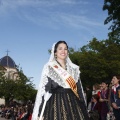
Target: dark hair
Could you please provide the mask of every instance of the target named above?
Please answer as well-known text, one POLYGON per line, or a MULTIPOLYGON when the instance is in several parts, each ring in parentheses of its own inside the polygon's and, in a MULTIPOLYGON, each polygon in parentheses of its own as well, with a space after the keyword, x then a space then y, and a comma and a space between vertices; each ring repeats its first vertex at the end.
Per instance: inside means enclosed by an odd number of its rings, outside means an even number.
POLYGON ((120 82, 120 75, 115 75, 115 76, 120 82))
POLYGON ((109 80, 102 80, 102 83, 106 83, 104 84, 109 85, 110 81, 109 83, 109 80))
POLYGON ((100 84, 96 83, 93 85, 96 90, 100 89, 100 84))
POLYGON ((113 78, 115 76, 119 81, 119 85, 120 83, 120 75, 113 75, 113 78))
POLYGON ((58 46, 58 45, 62 43, 66 45, 68 50, 68 46, 66 42, 64 41, 59 41, 55 44, 54 53, 56 53, 58 46))
POLYGON ((93 94, 95 95, 92 95, 92 98, 96 99, 98 102, 100 97, 96 94, 93 94))

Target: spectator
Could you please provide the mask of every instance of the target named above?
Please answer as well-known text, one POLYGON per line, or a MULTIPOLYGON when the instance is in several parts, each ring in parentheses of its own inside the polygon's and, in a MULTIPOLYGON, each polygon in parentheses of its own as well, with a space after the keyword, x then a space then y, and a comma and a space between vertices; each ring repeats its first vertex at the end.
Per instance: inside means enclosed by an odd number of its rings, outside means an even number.
POLYGON ((100 118, 100 112, 101 108, 99 107, 101 107, 99 101, 99 96, 97 94, 93 94, 95 95, 92 95, 92 100, 91 109, 89 113, 90 113, 90 120, 99 120, 100 118), (92 114, 91 115, 91 113, 92 113, 92 114))
POLYGON ((100 90, 101 92, 100 88, 100 84, 97 83, 93 85, 93 88, 92 95, 97 94, 99 97, 100 95, 100 90))
MULTIPOLYGON (((100 85, 97 83, 93 85, 93 89, 92 94, 93 95, 97 94, 99 98, 100 95, 100 90, 101 92, 100 88, 100 85)), ((88 111, 92 109, 91 108, 92 100, 88 103, 87 109, 88 107, 88 111)))
POLYGON ((120 76, 115 76, 117 75, 113 76, 112 81, 113 84, 111 92, 110 99, 113 109, 113 112, 115 116, 116 120, 120 120, 120 83, 119 85, 120 80, 120 76))
POLYGON ((102 89, 100 95, 100 100, 99 100, 101 103, 101 120, 106 120, 107 118, 107 113, 109 112, 108 101, 109 91, 108 86, 108 82, 103 80, 101 86, 102 84, 102 89))
POLYGON ((87 105, 88 107, 88 105, 91 101, 92 95, 92 91, 91 91, 89 86, 87 86, 86 89, 86 93, 87 105))

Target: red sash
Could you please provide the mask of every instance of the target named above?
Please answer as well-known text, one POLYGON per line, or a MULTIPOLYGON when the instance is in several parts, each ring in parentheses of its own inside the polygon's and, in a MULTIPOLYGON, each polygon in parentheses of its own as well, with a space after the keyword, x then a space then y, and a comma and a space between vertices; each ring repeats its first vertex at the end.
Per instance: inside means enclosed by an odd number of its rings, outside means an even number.
POLYGON ((73 78, 69 73, 60 66, 55 63, 52 62, 51 66, 55 71, 62 79, 65 84, 67 83, 76 96, 79 98, 79 96, 77 92, 77 86, 74 79, 73 78))

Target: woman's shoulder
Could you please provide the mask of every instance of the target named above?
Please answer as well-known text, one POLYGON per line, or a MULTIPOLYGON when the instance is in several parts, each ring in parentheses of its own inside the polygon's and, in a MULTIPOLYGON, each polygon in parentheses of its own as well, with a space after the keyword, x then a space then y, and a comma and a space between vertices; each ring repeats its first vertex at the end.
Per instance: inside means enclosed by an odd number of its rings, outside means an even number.
POLYGON ((73 63, 70 63, 70 66, 75 69, 79 69, 79 66, 73 63))
POLYGON ((47 70, 46 71, 50 69, 51 68, 51 64, 52 66, 54 62, 48 62, 44 64, 43 69, 43 70, 47 70))
POLYGON ((73 63, 67 63, 68 66, 73 70, 80 73, 80 69, 78 68, 81 68, 77 65, 73 63))
POLYGON ((52 64, 54 63, 52 62, 46 62, 43 67, 43 68, 47 68, 48 67, 52 64))

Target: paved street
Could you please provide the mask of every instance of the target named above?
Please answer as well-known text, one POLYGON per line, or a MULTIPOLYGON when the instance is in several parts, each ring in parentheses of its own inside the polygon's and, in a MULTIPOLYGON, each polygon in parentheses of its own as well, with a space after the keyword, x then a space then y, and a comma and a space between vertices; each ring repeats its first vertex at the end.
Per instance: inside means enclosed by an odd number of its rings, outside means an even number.
POLYGON ((0 116, 0 120, 6 120, 8 119, 2 118, 0 116))

